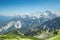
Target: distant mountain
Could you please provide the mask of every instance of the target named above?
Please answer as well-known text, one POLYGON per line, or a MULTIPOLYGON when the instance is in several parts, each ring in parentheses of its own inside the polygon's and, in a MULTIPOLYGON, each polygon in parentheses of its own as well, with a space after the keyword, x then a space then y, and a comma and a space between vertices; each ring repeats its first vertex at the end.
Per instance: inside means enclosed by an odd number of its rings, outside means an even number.
POLYGON ((0 16, 0 28, 6 25, 9 21, 13 19, 14 18, 10 16, 6 17, 8 16, 0 16))
MULTIPOLYGON (((25 33, 25 32, 31 31, 33 28, 36 28, 37 26, 43 25, 47 21, 49 22, 49 20, 53 20, 54 18, 58 17, 59 15, 56 14, 60 14, 58 12, 55 12, 55 11, 49 11, 48 9, 46 12, 36 12, 36 13, 31 13, 31 14, 29 14, 27 13, 27 14, 20 14, 20 15, 16 15, 16 16, 14 15, 14 16, 0 16, 0 22, 1 22, 1 25, 0 26, 1 28, 0 28, 0 33, 5 33, 6 32, 14 30, 14 29, 18 29, 19 31, 21 31, 25 33), (5 23, 5 24, 4 23, 5 23), (3 24, 4 24, 4 25, 3 24), (2 26, 1 26, 2 25, 2 26)), ((50 25, 48 26, 49 27, 50 25)), ((48 23, 47 23, 48 24, 48 23)))

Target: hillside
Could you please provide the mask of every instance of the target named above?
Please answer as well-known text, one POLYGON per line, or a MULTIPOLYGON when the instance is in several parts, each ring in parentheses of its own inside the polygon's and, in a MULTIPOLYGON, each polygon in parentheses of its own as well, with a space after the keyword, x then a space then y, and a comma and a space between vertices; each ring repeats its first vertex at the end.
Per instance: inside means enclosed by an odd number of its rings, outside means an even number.
POLYGON ((60 16, 56 15, 57 13, 54 12, 56 11, 48 11, 48 10, 45 12, 38 12, 31 14, 26 14, 20 15, 14 16, 16 15, 12 16, 0 16, 0 40, 59 40, 60 36, 60 16), (5 19, 5 20, 4 21, 4 19, 5 19))

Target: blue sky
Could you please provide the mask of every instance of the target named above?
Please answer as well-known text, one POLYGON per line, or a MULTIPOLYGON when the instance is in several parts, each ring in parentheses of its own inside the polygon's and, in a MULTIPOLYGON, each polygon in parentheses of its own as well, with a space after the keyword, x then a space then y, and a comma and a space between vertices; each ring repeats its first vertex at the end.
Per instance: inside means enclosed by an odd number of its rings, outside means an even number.
POLYGON ((40 11, 53 10, 59 10, 60 12, 60 0, 0 0, 0 14, 7 14, 5 13, 11 14, 9 13, 14 14, 27 13, 40 12, 40 11))

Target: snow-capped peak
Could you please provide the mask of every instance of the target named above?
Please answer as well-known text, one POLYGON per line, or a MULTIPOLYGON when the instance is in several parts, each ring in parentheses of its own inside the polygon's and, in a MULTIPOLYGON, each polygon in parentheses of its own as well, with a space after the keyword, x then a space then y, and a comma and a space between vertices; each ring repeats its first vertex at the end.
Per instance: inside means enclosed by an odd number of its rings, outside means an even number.
POLYGON ((40 18, 42 16, 40 15, 48 16, 48 14, 55 14, 56 16, 60 16, 60 12, 55 10, 48 10, 44 12, 40 12, 30 13, 26 13, 14 14, 5 13, 7 14, 0 14, 3 16, 17 16, 15 17, 20 16, 23 18, 25 18, 26 15, 30 16, 28 17, 37 16, 35 17, 40 18))
POLYGON ((60 16, 60 12, 55 10, 51 12, 54 12, 54 14, 57 14, 55 15, 60 16))
MULTIPOLYGON (((57 11, 54 11, 54 10, 48 10, 44 12, 26 13, 25 14, 16 14, 12 16, 13 17, 12 19, 8 20, 9 22, 8 23, 6 22, 7 24, 1 28, 0 28, 0 32, 5 30, 6 31, 7 29, 10 29, 12 26, 13 28, 20 29, 20 28, 24 28, 24 27, 30 28, 30 27, 35 27, 35 26, 41 25, 43 22, 47 21, 47 20, 55 18, 55 17, 60 16, 59 14, 60 14, 60 12, 57 11)), ((5 14, 3 16, 6 16, 5 14)), ((4 19, 7 19, 4 17, 4 19)), ((7 14, 8 15, 8 14, 7 14)), ((10 15, 9 16, 10 16, 10 15)), ((8 17, 8 16, 7 16, 8 17)), ((10 17, 9 17, 10 18, 10 17)))
POLYGON ((45 11, 48 12, 48 15, 50 11, 51 12, 50 15, 51 13, 56 15, 57 17, 60 16, 60 12, 55 10, 49 10, 45 11))

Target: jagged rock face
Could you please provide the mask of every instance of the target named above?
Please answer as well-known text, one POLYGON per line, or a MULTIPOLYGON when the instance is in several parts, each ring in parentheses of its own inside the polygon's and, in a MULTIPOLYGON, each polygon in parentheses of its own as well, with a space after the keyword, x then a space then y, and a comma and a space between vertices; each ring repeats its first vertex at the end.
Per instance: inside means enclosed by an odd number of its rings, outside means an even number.
MULTIPOLYGON (((16 16, 15 15, 11 17, 9 16, 6 17, 6 18, 4 18, 5 16, 3 18, 5 19, 8 19, 8 20, 4 20, 4 22, 5 24, 3 25, 2 23, 0 27, 0 33, 4 33, 4 32, 7 32, 15 29, 19 29, 20 31, 22 31, 22 32, 28 32, 28 31, 31 31, 33 28, 36 28, 37 26, 44 25, 49 27, 52 28, 52 26, 55 27, 55 25, 57 25, 57 26, 60 25, 58 24, 59 21, 57 21, 55 22, 54 18, 56 18, 58 15, 56 15, 56 13, 59 13, 55 11, 49 11, 47 10, 46 12, 36 12, 36 13, 32 13, 32 14, 21 14, 22 15, 16 16), (7 21, 6 23, 5 21, 7 21), (52 20, 50 21, 50 20, 52 20), (52 22, 54 22, 52 23, 52 22), (7 18, 8 17, 8 18, 7 18), (50 19, 50 20, 49 19, 50 19), (57 24, 56 24, 57 23, 57 24), (54 24, 55 24, 55 25, 54 24)), ((1 20, 0 21, 1 23, 3 22, 3 20, 1 19, 2 17, 0 17, 1 20), (2 20, 2 22, 1 21, 2 20)), ((40 30, 42 27, 39 28, 40 30)), ((44 27, 44 26, 43 27, 44 27)), ((59 27, 58 28, 59 28, 59 27)))
POLYGON ((39 26, 36 28, 40 29, 40 28, 44 29, 44 28, 52 30, 55 29, 60 29, 60 17, 57 17, 51 20, 50 19, 39 26))

